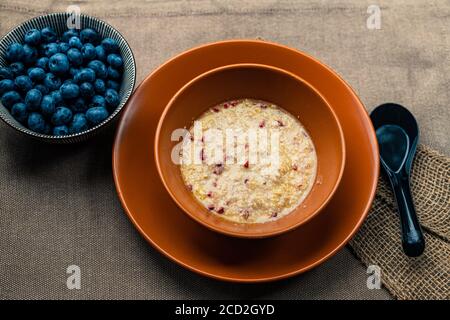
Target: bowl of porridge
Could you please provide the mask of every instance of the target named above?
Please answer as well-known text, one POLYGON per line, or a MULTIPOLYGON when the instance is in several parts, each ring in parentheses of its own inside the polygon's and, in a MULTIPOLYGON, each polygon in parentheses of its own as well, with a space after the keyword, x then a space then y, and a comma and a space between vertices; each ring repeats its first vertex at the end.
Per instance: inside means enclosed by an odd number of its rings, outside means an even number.
POLYGON ((155 138, 155 161, 160 178, 171 197, 187 215, 212 230, 232 236, 251 238, 261 238, 277 235, 297 227, 317 215, 332 197, 341 179, 345 163, 345 147, 342 129, 332 108, 316 89, 300 78, 279 68, 256 64, 237 64, 214 69, 193 79, 177 92, 167 105, 159 121, 155 138))

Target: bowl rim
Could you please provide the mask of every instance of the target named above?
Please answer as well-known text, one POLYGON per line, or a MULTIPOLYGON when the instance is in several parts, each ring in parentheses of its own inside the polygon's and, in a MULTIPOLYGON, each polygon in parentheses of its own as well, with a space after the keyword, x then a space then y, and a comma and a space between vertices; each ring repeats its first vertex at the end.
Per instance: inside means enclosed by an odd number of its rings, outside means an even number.
MULTIPOLYGON (((130 57, 132 62, 131 75, 131 85, 128 95, 127 93, 124 100, 105 120, 93 127, 83 131, 82 132, 59 136, 35 132, 28 128, 16 125, 13 120, 5 116, 3 112, 0 112, 0 119, 10 127, 30 137, 44 141, 54 142, 75 141, 74 139, 85 136, 88 136, 95 132, 100 128, 112 122, 118 116, 125 106, 135 89, 136 83, 136 77, 137 73, 136 68, 136 60, 130 45, 122 34, 115 28, 108 23, 94 16, 83 14, 78 15, 88 19, 92 19, 96 22, 101 23, 112 30, 118 35, 120 39, 124 41, 126 47, 130 53, 130 57)), ((16 31, 18 29, 34 21, 47 17, 55 17, 66 16, 68 17, 72 14, 65 12, 56 12, 52 13, 39 15, 24 21, 12 28, 0 39, 0 43, 3 43, 7 37, 12 36, 16 31)), ((10 111, 0 103, 0 108, 4 108, 9 115, 10 111)))
MULTIPOLYGON (((300 77, 284 69, 268 65, 257 63, 236 63, 215 68, 207 71, 199 75, 192 79, 180 88, 173 96, 166 105, 158 121, 154 139, 154 159, 159 177, 166 190, 172 199, 182 211, 195 221, 211 230, 225 235, 239 238, 254 239, 258 239, 270 237, 282 234, 292 230, 308 222, 321 212, 331 200, 339 186, 343 177, 346 161, 346 148, 343 130, 340 122, 333 108, 318 90, 308 82, 300 77), (196 82, 212 74, 231 69, 250 68, 248 67, 268 70, 286 75, 305 85, 316 94, 324 102, 331 114, 337 126, 339 133, 341 156, 341 164, 339 168, 339 174, 333 187, 319 207, 307 216, 283 228, 276 230, 254 233, 246 231, 241 232, 226 229, 212 223, 208 223, 197 214, 193 213, 185 208, 177 198, 169 187, 164 178, 159 159, 159 138, 161 133, 161 129, 167 114, 175 102, 181 94, 196 82)), ((197 200, 192 197, 192 202, 197 200)))

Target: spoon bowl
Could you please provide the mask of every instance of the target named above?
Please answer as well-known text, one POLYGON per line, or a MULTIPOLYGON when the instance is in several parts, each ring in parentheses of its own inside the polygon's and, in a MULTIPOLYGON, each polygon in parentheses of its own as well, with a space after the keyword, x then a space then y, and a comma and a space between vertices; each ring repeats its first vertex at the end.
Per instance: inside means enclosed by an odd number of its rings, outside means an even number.
POLYGON ((392 171, 397 172, 400 170, 405 163, 409 152, 409 137, 406 133, 400 126, 396 125, 387 124, 380 127, 376 130, 376 133, 379 145, 380 153, 381 160, 383 161, 385 166, 389 167, 392 171))

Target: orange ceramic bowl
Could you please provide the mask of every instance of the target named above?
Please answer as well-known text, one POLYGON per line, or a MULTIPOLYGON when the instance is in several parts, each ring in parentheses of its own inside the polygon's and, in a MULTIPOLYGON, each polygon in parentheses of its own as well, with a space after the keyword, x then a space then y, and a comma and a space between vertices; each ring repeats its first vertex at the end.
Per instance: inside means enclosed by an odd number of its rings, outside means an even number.
POLYGON ((316 89, 300 78, 282 69, 261 64, 237 64, 217 68, 196 77, 179 90, 167 105, 159 121, 155 138, 155 157, 157 169, 161 179, 169 194, 182 210, 199 223, 215 231, 232 236, 248 238, 260 238, 272 236, 286 232, 301 225, 319 213, 332 197, 341 179, 345 163, 345 146, 343 133, 338 120, 332 108, 316 89), (289 214, 276 220, 263 223, 238 223, 227 220, 215 213, 210 212, 199 202, 194 197, 185 185, 178 165, 171 160, 172 151, 179 141, 172 141, 171 136, 176 129, 189 128, 194 120, 211 107, 222 102, 242 98, 252 98, 271 102, 283 108, 299 119, 312 138, 317 153, 317 171, 315 183, 302 204, 289 214))

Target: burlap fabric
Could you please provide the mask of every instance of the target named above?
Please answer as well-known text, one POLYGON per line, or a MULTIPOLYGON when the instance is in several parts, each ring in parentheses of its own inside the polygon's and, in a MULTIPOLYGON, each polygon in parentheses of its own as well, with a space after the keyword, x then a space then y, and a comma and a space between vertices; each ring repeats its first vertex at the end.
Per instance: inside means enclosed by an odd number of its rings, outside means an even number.
POLYGON ((368 265, 377 264, 381 269, 381 278, 383 283, 393 295, 401 299, 450 299, 450 159, 423 145, 419 145, 417 154, 412 171, 411 186, 417 212, 425 234, 426 246, 424 254, 417 258, 408 258, 402 251, 399 221, 393 196, 385 180, 380 178, 376 197, 369 215, 364 224, 355 237, 351 240, 351 245, 358 257, 368 265))

